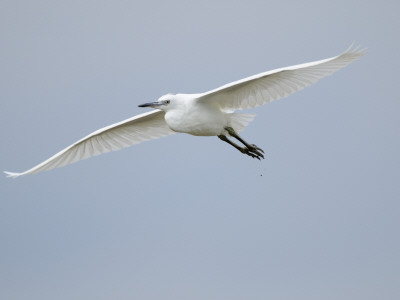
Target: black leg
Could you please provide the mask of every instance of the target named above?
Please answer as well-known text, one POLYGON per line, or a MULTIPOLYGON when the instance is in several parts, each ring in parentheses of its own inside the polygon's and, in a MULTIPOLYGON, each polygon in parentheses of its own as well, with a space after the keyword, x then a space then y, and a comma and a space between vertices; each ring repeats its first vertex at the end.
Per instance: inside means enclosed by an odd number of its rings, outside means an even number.
POLYGON ((246 146, 249 151, 255 154, 260 157, 264 158, 263 154, 264 152, 263 150, 254 144, 250 144, 240 137, 232 127, 225 127, 225 131, 226 129, 230 135, 238 140, 244 145, 246 146))
POLYGON ((264 158, 262 154, 251 151, 249 148, 245 147, 241 147, 232 141, 228 139, 225 135, 218 135, 218 139, 219 137, 222 141, 226 142, 231 145, 237 149, 241 152, 254 158, 256 158, 260 161, 260 157, 264 158))

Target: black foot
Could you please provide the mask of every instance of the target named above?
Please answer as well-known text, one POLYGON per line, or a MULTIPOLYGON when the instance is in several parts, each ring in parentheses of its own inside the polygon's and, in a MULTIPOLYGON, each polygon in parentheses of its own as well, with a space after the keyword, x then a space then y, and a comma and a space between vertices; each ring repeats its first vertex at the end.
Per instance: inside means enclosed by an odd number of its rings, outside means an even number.
POLYGON ((263 156, 264 151, 260 148, 253 144, 252 144, 250 148, 245 148, 250 152, 257 156, 258 159, 263 158, 264 160, 264 154, 263 156))
MULTIPOLYGON (((241 149, 241 152, 247 155, 257 159, 259 160, 264 159, 264 155, 259 151, 255 148, 249 148, 245 147, 241 149)), ((263 151, 260 149, 259 149, 259 150, 263 151)))
POLYGON ((251 144, 252 147, 257 150, 263 153, 266 153, 263 151, 264 150, 260 148, 254 144, 251 144))

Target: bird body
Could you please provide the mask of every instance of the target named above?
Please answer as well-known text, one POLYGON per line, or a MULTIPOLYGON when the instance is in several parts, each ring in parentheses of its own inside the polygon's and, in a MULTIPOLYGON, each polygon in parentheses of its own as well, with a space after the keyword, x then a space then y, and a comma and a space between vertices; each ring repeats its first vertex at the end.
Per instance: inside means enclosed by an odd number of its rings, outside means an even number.
POLYGON ((228 143, 243 153, 257 159, 264 158, 262 149, 253 144, 248 143, 237 134, 254 118, 254 114, 238 114, 234 111, 253 108, 287 96, 308 86, 344 67, 365 54, 362 50, 350 47, 347 51, 337 56, 322 60, 278 69, 261 73, 236 81, 204 93, 190 94, 168 94, 161 97, 156 101, 139 105, 139 107, 152 107, 154 110, 105 127, 96 131, 64 149, 40 164, 22 173, 4 172, 10 177, 17 177, 59 167, 100 154, 121 149, 148 140, 170 135, 177 132, 200 136, 217 136, 223 141, 228 143), (229 138, 237 139, 243 146, 237 144, 229 138))
POLYGON ((162 97, 168 97, 171 102, 165 109, 165 120, 170 129, 176 132, 185 133, 197 136, 217 136, 224 133, 227 130, 223 129, 228 126, 232 126, 231 114, 229 114, 223 111, 214 103, 201 102, 197 101, 198 94, 179 94, 173 95, 169 94, 162 97))

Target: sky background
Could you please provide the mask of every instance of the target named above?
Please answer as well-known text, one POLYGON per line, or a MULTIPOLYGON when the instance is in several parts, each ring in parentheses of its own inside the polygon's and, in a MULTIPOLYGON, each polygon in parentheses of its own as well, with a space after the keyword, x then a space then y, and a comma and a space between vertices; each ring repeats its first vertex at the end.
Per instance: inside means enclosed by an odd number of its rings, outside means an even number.
POLYGON ((250 111, 258 115, 243 133, 242 137, 266 150, 266 159, 260 162, 243 155, 215 137, 196 137, 178 134, 93 158, 62 168, 16 179, 0 178, 0 299, 31 299, 193 299, 228 300, 255 299, 325 299, 400 299, 400 117, 399 81, 400 25, 398 1, 157 1, 38 1, 0 0, 0 170, 20 172, 28 169, 93 131, 148 110, 136 106, 167 93, 194 93, 207 91, 229 82, 272 69, 327 58, 340 54, 354 41, 368 48, 368 54, 344 69, 289 97, 250 111))

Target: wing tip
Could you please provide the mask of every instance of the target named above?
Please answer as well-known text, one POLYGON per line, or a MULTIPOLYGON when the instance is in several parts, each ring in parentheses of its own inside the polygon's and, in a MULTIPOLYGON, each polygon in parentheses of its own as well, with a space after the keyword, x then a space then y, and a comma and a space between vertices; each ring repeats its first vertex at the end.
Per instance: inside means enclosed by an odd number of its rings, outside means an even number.
POLYGON ((361 56, 365 55, 367 52, 368 47, 364 47, 360 44, 356 45, 356 43, 354 40, 349 47, 346 50, 343 54, 355 54, 360 57, 361 56))
POLYGON ((5 177, 10 178, 16 178, 22 175, 23 175, 23 173, 19 173, 4 171, 4 172, 7 176, 5 177))

